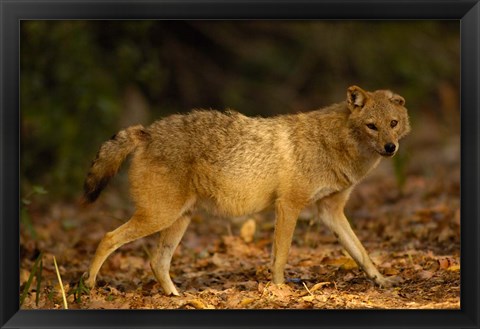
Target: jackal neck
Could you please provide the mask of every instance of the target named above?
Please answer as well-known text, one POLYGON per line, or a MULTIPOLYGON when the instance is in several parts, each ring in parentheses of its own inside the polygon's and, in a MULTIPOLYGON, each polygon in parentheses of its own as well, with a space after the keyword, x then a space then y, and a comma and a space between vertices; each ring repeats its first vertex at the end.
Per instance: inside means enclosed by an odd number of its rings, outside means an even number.
POLYGON ((305 113, 297 116, 296 128, 292 135, 292 140, 295 146, 295 150, 298 155, 297 164, 300 168, 311 174, 316 173, 328 173, 322 175, 321 179, 328 180, 334 186, 345 188, 356 184, 378 164, 380 156, 369 148, 355 133, 349 122, 350 113, 344 101, 320 110, 305 113))

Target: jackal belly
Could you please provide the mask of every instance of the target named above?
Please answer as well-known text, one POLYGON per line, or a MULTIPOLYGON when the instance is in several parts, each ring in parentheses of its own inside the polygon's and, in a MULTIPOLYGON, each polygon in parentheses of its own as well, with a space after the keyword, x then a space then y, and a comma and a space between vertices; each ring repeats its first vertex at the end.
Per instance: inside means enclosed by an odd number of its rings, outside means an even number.
POLYGON ((273 203, 275 195, 275 188, 271 182, 267 180, 256 180, 239 177, 235 179, 231 178, 227 179, 224 177, 220 179, 211 179, 207 189, 197 188, 197 206, 217 215, 230 217, 241 216, 256 213, 263 210, 273 203))

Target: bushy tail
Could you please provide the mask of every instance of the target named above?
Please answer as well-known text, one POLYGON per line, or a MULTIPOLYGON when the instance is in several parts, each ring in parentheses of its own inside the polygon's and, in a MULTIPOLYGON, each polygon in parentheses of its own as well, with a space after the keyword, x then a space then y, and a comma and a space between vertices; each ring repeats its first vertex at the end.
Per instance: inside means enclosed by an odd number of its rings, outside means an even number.
POLYGON ((91 166, 84 183, 84 190, 83 203, 90 203, 94 202, 108 183, 110 178, 114 176, 127 156, 135 150, 137 146, 145 142, 150 139, 150 134, 140 125, 136 125, 122 130, 113 136, 100 147, 96 157, 92 162, 91 166))

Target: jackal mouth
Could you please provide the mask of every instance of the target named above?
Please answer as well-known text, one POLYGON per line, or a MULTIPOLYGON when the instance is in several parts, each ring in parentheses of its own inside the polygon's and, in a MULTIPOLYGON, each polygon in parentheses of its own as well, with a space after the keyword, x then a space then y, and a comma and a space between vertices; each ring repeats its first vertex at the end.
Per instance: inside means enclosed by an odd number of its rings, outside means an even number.
POLYGON ((381 156, 386 157, 392 157, 394 156, 396 152, 390 152, 392 153, 384 152, 379 152, 377 151, 381 156))

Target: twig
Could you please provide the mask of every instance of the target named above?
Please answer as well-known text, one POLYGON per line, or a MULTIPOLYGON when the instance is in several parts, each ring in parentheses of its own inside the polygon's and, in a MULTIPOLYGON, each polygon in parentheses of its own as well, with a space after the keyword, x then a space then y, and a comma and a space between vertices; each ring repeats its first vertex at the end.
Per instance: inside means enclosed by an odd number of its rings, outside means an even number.
POLYGON ((271 282, 269 280, 265 286, 260 297, 260 299, 264 297, 263 296, 265 295, 267 289, 271 282))
POLYGON ((312 296, 315 296, 313 294, 309 289, 305 283, 305 282, 302 281, 303 286, 304 286, 308 293, 312 296))
POLYGON ((64 307, 64 309, 68 309, 68 307, 65 293, 63 285, 59 271, 56 260, 55 256, 53 256, 54 264, 56 270, 57 276, 60 286, 63 299, 64 307))

